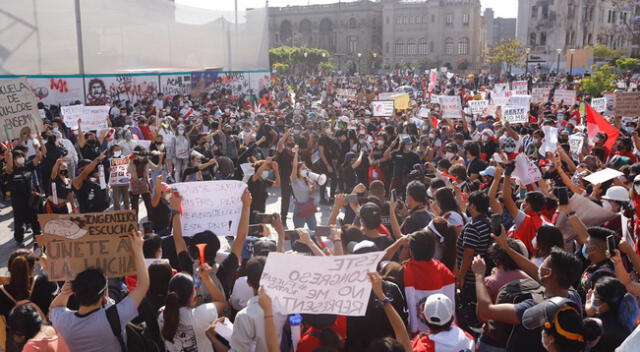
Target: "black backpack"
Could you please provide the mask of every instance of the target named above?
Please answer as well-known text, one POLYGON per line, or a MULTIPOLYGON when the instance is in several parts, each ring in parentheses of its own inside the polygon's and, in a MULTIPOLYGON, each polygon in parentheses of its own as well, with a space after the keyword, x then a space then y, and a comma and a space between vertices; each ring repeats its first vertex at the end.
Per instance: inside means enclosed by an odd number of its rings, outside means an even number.
MULTIPOLYGON (((492 334, 501 341, 506 341, 506 351, 515 351, 522 352, 535 351, 535 352, 544 350, 540 337, 541 332, 540 329, 528 330, 521 325, 514 325, 497 322, 492 322, 492 334)), ((532 298, 536 304, 544 301, 544 288, 536 281, 530 278, 513 281, 503 286, 499 291, 495 303, 500 304, 506 303, 511 304, 516 304, 532 298)))
MULTIPOLYGON (((125 343, 121 333, 121 326, 116 303, 106 310, 106 315, 110 326, 113 333, 116 337, 121 347, 122 352, 136 352, 140 351, 145 352, 164 352, 164 345, 160 346, 155 340, 147 327, 146 323, 134 324, 130 322, 126 325, 126 330, 127 342, 125 343)), ((160 343, 164 343, 161 340, 160 343)))

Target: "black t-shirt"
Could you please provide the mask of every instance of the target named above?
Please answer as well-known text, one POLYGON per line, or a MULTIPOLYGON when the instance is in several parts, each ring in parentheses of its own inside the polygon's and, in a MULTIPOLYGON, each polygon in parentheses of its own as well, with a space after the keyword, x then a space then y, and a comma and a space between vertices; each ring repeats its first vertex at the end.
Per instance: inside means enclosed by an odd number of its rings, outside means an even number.
POLYGON ((97 158, 100 154, 100 145, 96 142, 95 144, 87 142, 84 147, 81 148, 81 153, 83 158, 86 159, 93 160, 97 158))
POLYGON ((340 150, 340 144, 334 139, 326 135, 322 135, 319 139, 318 144, 324 148, 324 154, 328 162, 338 159, 338 154, 340 150))
POLYGON ((476 158, 470 162, 467 168, 467 175, 470 176, 473 174, 478 174, 482 171, 488 166, 485 162, 478 158, 476 158))
POLYGON ((393 163, 393 177, 403 177, 409 174, 415 164, 419 164, 420 160, 419 156, 414 152, 405 153, 401 151, 393 151, 391 159, 393 163))
POLYGON ((385 235, 381 235, 381 236, 375 238, 371 238, 367 237, 365 239, 373 242, 380 251, 384 250, 392 244, 395 242, 389 237, 385 235))
MULTIPOLYGON (((226 297, 230 297, 232 289, 236 279, 236 274, 239 268, 239 264, 237 256, 232 251, 220 265, 215 274, 222 285, 226 297)), ((193 275, 193 260, 187 252, 183 251, 178 254, 179 267, 180 271, 186 272, 193 275)))
POLYGON ((257 134, 256 135, 256 140, 258 140, 264 137, 266 138, 265 142, 259 145, 259 147, 267 147, 273 144, 273 137, 271 134, 272 129, 273 131, 273 126, 267 123, 264 123, 258 130, 257 134))
POLYGON ((82 187, 78 190, 74 188, 74 192, 78 201, 80 213, 101 212, 106 210, 109 206, 110 201, 107 188, 101 190, 99 183, 93 181, 88 179, 83 182, 82 187))
POLYGON ((33 172, 35 168, 32 161, 26 161, 25 165, 21 167, 14 167, 13 172, 9 177, 9 189, 11 192, 12 200, 16 201, 21 200, 27 200, 27 197, 31 194, 32 186, 32 182, 33 172))
POLYGON ((278 164, 281 181, 290 182, 290 176, 292 172, 292 168, 293 156, 286 147, 282 152, 278 154, 276 160, 278 164))
POLYGON ((171 207, 166 199, 161 198, 157 206, 155 207, 152 206, 149 212, 148 217, 154 231, 157 232, 164 230, 170 227, 172 223, 171 212, 171 207))
POLYGON ((265 211, 267 198, 268 198, 268 193, 267 189, 273 182, 260 178, 256 181, 254 181, 252 176, 247 182, 249 190, 252 196, 251 209, 256 211, 263 212, 265 211))

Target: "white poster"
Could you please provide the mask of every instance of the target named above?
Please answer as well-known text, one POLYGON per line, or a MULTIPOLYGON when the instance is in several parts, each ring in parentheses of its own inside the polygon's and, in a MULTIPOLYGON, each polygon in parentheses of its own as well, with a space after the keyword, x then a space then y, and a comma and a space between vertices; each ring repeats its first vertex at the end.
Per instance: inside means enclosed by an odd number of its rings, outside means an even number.
MULTIPOLYGON (((95 130, 102 130, 108 128, 108 116, 110 108, 109 106, 106 105, 102 106, 85 106, 83 109, 83 113, 81 123, 83 132, 95 130)), ((77 119, 76 121, 76 128, 77 126, 77 119)))
POLYGON ((616 97, 615 93, 606 93, 602 96, 606 99, 606 108, 604 114, 607 116, 612 116, 614 113, 615 108, 616 104, 616 97))
POLYGON ((550 97, 550 88, 534 88, 533 87, 531 97, 532 95, 531 102, 534 103, 547 103, 550 97))
POLYGON ((514 95, 509 98, 509 105, 514 106, 520 107, 524 107, 528 113, 530 110, 530 104, 531 96, 529 95, 514 95))
POLYGON ((462 118, 462 108, 460 96, 439 96, 438 98, 442 111, 442 118, 451 118, 453 119, 462 118))
POLYGON ((371 101, 372 115, 375 117, 389 117, 393 116, 394 108, 394 100, 380 100, 376 101, 371 101))
POLYGON ((128 168, 130 159, 126 157, 121 158, 110 158, 110 164, 109 185, 128 185, 130 182, 130 173, 128 172, 128 168))
POLYGON ((8 140, 19 138, 23 130, 29 132, 29 134, 38 133, 42 130, 42 120, 38 111, 36 98, 25 77, 16 79, 10 79, 0 80, 0 124, 2 127, 0 141, 10 141, 8 140))
POLYGON ((428 108, 423 107, 419 110, 418 115, 418 117, 428 118, 430 115, 430 109, 428 108))
POLYGON ((581 151, 583 146, 584 140, 584 136, 579 134, 569 135, 569 140, 570 149, 571 153, 575 154, 579 154, 581 151))
POLYGON ((528 82, 526 81, 515 81, 513 82, 512 83, 512 90, 514 94, 519 95, 527 95, 528 93, 528 82))
POLYGON ((567 90, 557 89, 555 91, 553 100, 554 104, 558 104, 562 103, 562 104, 567 106, 571 106, 575 105, 576 101, 576 91, 574 90, 567 90))
POLYGON ((467 102, 469 103, 468 104, 472 114, 476 114, 481 115, 483 114, 488 105, 488 101, 486 100, 471 100, 467 102))
POLYGON ((607 107, 607 102, 606 98, 602 97, 603 98, 592 98, 591 102, 591 106, 596 112, 601 113, 605 112, 607 107))
POLYGON ((53 105, 60 104, 64 105, 75 104, 77 101, 84 102, 83 89, 83 81, 81 77, 76 77, 58 76, 56 77, 49 77, 27 78, 28 83, 32 88, 35 95, 39 102, 49 105, 53 105))
POLYGON ((354 89, 345 89, 339 88, 337 89, 336 90, 336 96, 341 99, 355 99, 356 97, 356 90, 354 89))
POLYGON ((77 129, 78 127, 77 121, 83 117, 84 113, 84 105, 80 104, 78 105, 61 106, 60 111, 61 109, 61 114, 64 120, 64 122, 69 128, 73 129, 77 129))
POLYGON ((224 181, 208 181, 177 183, 172 185, 182 197, 182 228, 184 236, 190 236, 208 229, 218 236, 236 236, 242 210, 241 196, 247 186, 243 181, 224 181))
POLYGON ((521 123, 528 123, 529 119, 528 118, 528 113, 525 107, 519 107, 507 106, 503 108, 503 116, 505 120, 512 124, 521 123))
POLYGON ((513 177, 517 179, 519 185, 524 186, 539 181, 542 177, 540 169, 537 166, 534 161, 532 161, 523 153, 521 153, 516 156, 515 163, 515 168, 512 174, 513 177))
POLYGON ((371 291, 371 284, 367 273, 375 271, 380 260, 384 256, 384 252, 376 252, 363 254, 343 256, 308 256, 271 252, 268 256, 260 282, 272 300, 274 307, 274 311, 284 314, 304 313, 313 314, 331 314, 347 316, 364 316, 366 311, 371 291))

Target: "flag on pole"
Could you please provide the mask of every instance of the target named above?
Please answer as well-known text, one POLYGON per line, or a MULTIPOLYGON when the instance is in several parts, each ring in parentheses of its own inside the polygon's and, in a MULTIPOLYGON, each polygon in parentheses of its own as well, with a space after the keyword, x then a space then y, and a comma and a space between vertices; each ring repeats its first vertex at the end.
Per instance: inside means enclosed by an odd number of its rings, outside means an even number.
POLYGON ((593 140, 597 133, 602 132, 607 135, 607 139, 604 145, 607 150, 608 155, 611 152, 621 132, 613 126, 607 121, 589 105, 587 103, 586 107, 587 125, 587 130, 588 134, 589 144, 593 144, 592 140, 593 140))

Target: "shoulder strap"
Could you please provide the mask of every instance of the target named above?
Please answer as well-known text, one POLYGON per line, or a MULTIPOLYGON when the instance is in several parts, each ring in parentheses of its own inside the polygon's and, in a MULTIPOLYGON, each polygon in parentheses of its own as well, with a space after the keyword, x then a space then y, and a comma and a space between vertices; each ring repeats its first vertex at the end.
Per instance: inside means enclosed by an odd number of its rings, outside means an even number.
POLYGON ((108 322, 111 328, 112 332, 117 339, 121 347, 122 352, 128 352, 122 336, 121 330, 121 326, 117 309, 117 305, 113 304, 112 306, 108 308, 105 312, 108 320, 108 322))

